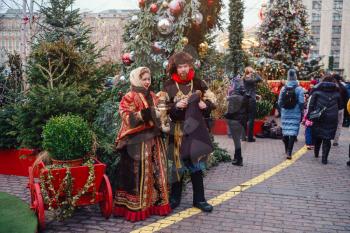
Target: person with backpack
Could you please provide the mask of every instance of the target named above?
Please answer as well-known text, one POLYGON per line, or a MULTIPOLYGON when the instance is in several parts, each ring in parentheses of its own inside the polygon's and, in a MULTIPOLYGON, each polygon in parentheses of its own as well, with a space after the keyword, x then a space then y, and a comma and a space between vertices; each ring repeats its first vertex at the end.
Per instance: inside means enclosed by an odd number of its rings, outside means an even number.
POLYGON ((231 133, 235 148, 234 157, 232 164, 236 166, 243 166, 243 162, 241 146, 241 137, 242 133, 245 133, 245 127, 248 116, 249 104, 249 99, 250 97, 246 95, 245 91, 243 86, 236 82, 234 86, 234 89, 229 92, 229 96, 227 98, 228 103, 228 107, 227 111, 224 116, 227 120, 228 125, 230 133, 231 133))
POLYGON ((308 111, 308 118, 313 121, 312 134, 315 143, 314 150, 314 156, 319 158, 319 153, 322 144, 322 163, 327 165, 328 161, 328 157, 331 147, 331 141, 335 136, 338 123, 338 112, 341 107, 341 97, 338 88, 334 79, 331 75, 326 75, 323 79, 315 88, 312 93, 309 104, 308 111))
POLYGON ((301 118, 303 110, 304 102, 304 89, 298 85, 296 70, 294 69, 289 69, 287 76, 287 83, 282 89, 279 96, 278 100, 278 104, 281 109, 281 122, 283 138, 283 142, 285 147, 285 152, 288 160, 292 158, 292 154, 294 143, 299 132, 301 118))

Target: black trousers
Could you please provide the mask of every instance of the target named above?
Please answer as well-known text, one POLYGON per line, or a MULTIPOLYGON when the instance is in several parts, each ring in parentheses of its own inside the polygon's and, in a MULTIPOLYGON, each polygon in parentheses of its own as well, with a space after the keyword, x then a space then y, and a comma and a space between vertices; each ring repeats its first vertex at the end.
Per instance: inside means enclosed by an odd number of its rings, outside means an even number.
POLYGON ((315 142, 314 151, 315 157, 318 157, 320 150, 322 144, 322 157, 325 157, 327 160, 330 151, 331 145, 331 141, 330 139, 326 139, 314 138, 315 142))
POLYGON ((292 154, 293 149, 295 140, 296 140, 296 136, 283 136, 283 139, 282 139, 284 143, 285 149, 286 154, 289 156, 293 155, 292 154))

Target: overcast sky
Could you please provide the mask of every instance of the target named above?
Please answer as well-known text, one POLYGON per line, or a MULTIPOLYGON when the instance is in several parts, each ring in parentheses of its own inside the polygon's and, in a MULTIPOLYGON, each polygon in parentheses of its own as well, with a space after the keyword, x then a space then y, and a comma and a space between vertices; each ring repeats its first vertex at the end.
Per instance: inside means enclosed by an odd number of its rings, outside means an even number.
MULTIPOLYGON (((91 10, 97 12, 108 9, 134 9, 138 8, 138 3, 137 5, 138 0, 98 0, 100 1, 92 0, 77 0, 75 5, 83 10, 91 10)), ((244 28, 249 28, 256 25, 258 22, 258 12, 263 1, 264 0, 244 0, 245 8, 244 28)), ((227 19, 227 5, 230 0, 223 0, 226 6, 224 10, 225 15, 225 19, 227 19)))
MULTIPOLYGON (((109 9, 138 9, 138 3, 137 5, 138 0, 75 0, 75 6, 83 10, 90 10, 88 11, 98 12, 109 9)), ((243 0, 245 5, 245 10, 244 19, 243 23, 245 28, 249 28, 255 26, 258 22, 258 12, 260 8, 262 3, 265 0, 243 0)), ((6 11, 9 6, 13 8, 21 8, 22 4, 22 0, 1 0, 0 4, 3 3, 3 7, 2 11, 6 11)), ((228 17, 227 14, 227 7, 229 0, 223 0, 226 7, 223 10, 224 18, 227 22, 228 17)), ((48 1, 46 0, 34 0, 39 3, 43 1, 48 1)), ((27 0, 28 4, 31 0, 27 0)))

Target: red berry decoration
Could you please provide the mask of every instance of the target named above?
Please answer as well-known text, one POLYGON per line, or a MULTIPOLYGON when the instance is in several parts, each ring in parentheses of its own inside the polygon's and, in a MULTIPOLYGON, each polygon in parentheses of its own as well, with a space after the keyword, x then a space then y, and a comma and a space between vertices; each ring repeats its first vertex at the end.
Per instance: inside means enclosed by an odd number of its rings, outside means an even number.
POLYGON ((24 24, 27 24, 29 22, 29 18, 30 17, 26 16, 23 18, 24 24))
POLYGON ((155 14, 156 12, 157 14, 158 8, 157 4, 153 3, 152 5, 151 3, 150 10, 151 12, 155 14))

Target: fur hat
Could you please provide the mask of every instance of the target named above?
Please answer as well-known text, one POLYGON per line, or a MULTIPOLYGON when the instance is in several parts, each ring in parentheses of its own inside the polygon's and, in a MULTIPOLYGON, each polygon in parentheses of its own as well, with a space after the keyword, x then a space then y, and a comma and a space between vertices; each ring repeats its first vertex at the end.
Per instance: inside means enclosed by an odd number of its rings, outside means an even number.
POLYGON ((288 70, 287 79, 289 81, 295 81, 297 80, 297 76, 296 71, 295 69, 290 69, 288 70))
POLYGON ((131 71, 130 76, 130 82, 132 86, 137 87, 141 87, 143 86, 141 82, 141 77, 144 73, 148 73, 151 74, 149 68, 145 67, 139 67, 131 71))
POLYGON ((185 52, 180 52, 173 54, 169 59, 168 70, 166 71, 171 74, 176 73, 176 69, 178 65, 187 64, 189 64, 191 67, 193 64, 193 58, 189 53, 185 52))

